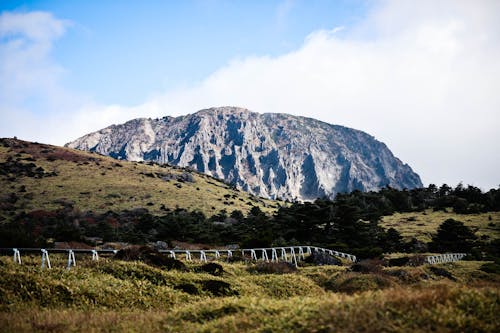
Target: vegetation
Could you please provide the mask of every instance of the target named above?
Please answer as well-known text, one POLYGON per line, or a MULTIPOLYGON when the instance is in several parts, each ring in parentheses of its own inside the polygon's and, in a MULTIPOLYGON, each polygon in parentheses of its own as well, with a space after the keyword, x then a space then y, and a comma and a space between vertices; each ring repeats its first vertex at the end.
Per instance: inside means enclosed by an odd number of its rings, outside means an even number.
POLYGON ((482 263, 473 261, 439 265, 435 266, 450 273, 454 279, 437 274, 429 266, 388 268, 383 267, 375 272, 354 272, 349 267, 327 266, 305 266, 287 274, 280 274, 243 263, 219 263, 223 269, 222 275, 217 276, 204 272, 199 263, 189 263, 187 270, 165 270, 139 262, 127 262, 109 259, 93 262, 87 257, 77 257, 77 266, 68 271, 64 267, 65 257, 52 256, 53 270, 40 270, 40 258, 24 257, 23 265, 15 265, 9 257, 0 258, 0 326, 3 332, 132 331, 165 332, 192 331, 220 332, 237 331, 377 332, 430 331, 450 332, 461 331, 496 332, 500 328, 498 274, 479 271, 482 263))
POLYGON ((380 332, 427 331, 452 332, 460 331, 499 332, 500 210, 500 188, 484 192, 472 186, 434 186, 411 190, 398 190, 387 187, 377 192, 358 192, 340 194, 333 200, 324 199, 303 203, 284 203, 253 197, 213 178, 184 169, 160 165, 119 161, 95 154, 17 140, 0 139, 0 183, 4 189, 0 196, 0 247, 52 247, 58 241, 75 241, 78 247, 118 241, 134 244, 145 244, 161 241, 170 247, 179 242, 198 243, 197 247, 213 247, 234 244, 244 247, 279 246, 299 244, 321 246, 355 254, 360 258, 374 258, 348 266, 341 260, 312 256, 299 267, 285 263, 247 263, 235 254, 233 262, 188 263, 168 258, 145 246, 130 247, 109 258, 93 261, 77 252, 77 266, 66 270, 66 256, 51 254, 53 270, 41 269, 39 255, 23 255, 23 265, 14 264, 11 257, 0 257, 0 326, 2 332, 133 331, 166 332, 193 331, 219 332, 242 331, 380 332), (423 264, 427 251, 444 252, 467 252, 469 261, 429 266, 423 264), (326 261, 336 266, 314 266, 326 261))
POLYGON ((94 245, 98 242, 122 242, 134 244, 144 244, 161 241, 171 246, 174 241, 220 246, 228 244, 237 244, 241 247, 261 247, 297 244, 321 246, 355 254, 362 258, 380 257, 382 253, 399 252, 455 251, 471 253, 472 258, 496 260, 500 246, 500 189, 484 192, 472 186, 465 187, 461 184, 453 188, 446 185, 409 190, 398 190, 387 187, 377 192, 355 192, 337 195, 334 200, 319 199, 314 202, 279 203, 255 198, 214 179, 188 170, 164 166, 119 161, 90 153, 8 139, 3 139, 0 146, 1 182, 9 189, 3 193, 0 210, 0 242, 6 247, 54 246, 56 241, 75 241, 94 245))
POLYGON ((120 161, 104 156, 72 149, 11 139, 0 139, 0 183, 3 190, 0 196, 0 219, 9 220, 19 213, 40 210, 52 211, 69 210, 73 215, 82 212, 104 213, 110 211, 120 212, 133 210, 138 207, 145 208, 153 215, 161 214, 177 208, 192 211, 197 211, 209 216, 224 210, 230 211, 237 210, 247 213, 254 205, 266 212, 276 209, 279 202, 262 199, 237 190, 231 186, 211 177, 178 167, 149 163, 120 161))

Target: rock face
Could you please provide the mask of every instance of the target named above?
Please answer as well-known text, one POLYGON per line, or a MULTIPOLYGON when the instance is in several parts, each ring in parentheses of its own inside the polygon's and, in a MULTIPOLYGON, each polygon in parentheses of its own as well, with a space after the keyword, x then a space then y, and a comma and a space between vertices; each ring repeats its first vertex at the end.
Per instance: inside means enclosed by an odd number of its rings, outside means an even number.
POLYGON ((121 125, 114 125, 82 137, 65 145, 72 148, 93 151, 120 159, 139 161, 146 160, 192 168, 234 184, 241 189, 263 197, 297 200, 313 200, 319 197, 333 197, 336 193, 357 190, 365 191, 378 189, 387 185, 398 189, 421 187, 422 183, 418 175, 406 164, 397 159, 385 145, 364 132, 307 118, 283 114, 261 114, 234 107, 218 107, 204 110, 185 116, 156 119, 135 119, 121 125))

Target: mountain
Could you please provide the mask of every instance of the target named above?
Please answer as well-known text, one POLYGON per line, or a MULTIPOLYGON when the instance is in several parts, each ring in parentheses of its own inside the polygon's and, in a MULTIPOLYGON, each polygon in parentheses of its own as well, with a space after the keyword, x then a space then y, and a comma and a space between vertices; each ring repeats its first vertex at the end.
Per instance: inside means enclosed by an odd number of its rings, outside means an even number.
POLYGON ((279 202, 262 199, 239 190, 207 175, 190 170, 164 165, 158 165, 153 163, 120 161, 109 157, 87 152, 44 144, 13 139, 3 138, 0 142, 0 186, 3 190, 0 194, 0 222, 11 219, 19 214, 41 210, 53 212, 63 209, 72 209, 83 213, 91 211, 97 214, 112 211, 116 213, 146 208, 151 214, 162 215, 177 208, 201 212, 210 217, 225 209, 228 214, 235 210, 239 210, 246 214, 254 207, 258 207, 265 212, 272 213, 278 208, 279 202))
POLYGON ((422 183, 419 176, 393 155, 387 146, 368 134, 361 131, 341 126, 333 125, 310 118, 274 113, 261 114, 237 107, 220 107, 203 110, 185 116, 156 119, 135 119, 120 125, 114 125, 82 137, 65 145, 68 147, 95 152, 123 160, 138 161, 146 160, 178 166, 193 168, 200 172, 222 179, 250 193, 264 197, 297 200, 313 200, 319 197, 333 197, 338 193, 356 190, 368 191, 375 190, 388 185, 397 189, 422 187, 422 183))

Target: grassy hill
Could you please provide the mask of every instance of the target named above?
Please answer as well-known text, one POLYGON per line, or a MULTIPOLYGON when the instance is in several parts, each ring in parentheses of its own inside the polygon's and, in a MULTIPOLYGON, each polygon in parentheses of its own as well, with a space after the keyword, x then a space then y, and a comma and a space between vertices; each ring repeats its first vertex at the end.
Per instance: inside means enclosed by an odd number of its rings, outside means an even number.
POLYGON ((40 270, 40 258, 24 256, 23 265, 15 265, 10 257, 0 257, 0 325, 2 332, 66 332, 70 331, 103 332, 251 332, 427 332, 431 331, 446 332, 498 332, 500 322, 498 317, 500 296, 498 275, 481 271, 482 262, 461 262, 431 266, 381 268, 368 273, 357 273, 347 266, 300 267, 296 272, 285 274, 269 274, 263 272, 254 264, 220 262, 225 272, 217 276, 202 272, 200 263, 189 263, 186 270, 166 270, 150 266, 140 262, 127 262, 103 258, 97 263, 87 258, 77 257, 77 266, 68 271, 65 267, 65 256, 52 255, 53 270, 40 270))
POLYGON ((453 219, 462 222, 473 230, 477 236, 484 240, 491 239, 500 239, 500 212, 493 212, 474 214, 458 214, 446 211, 435 211, 429 209, 422 212, 396 213, 388 216, 384 216, 381 221, 381 226, 385 228, 394 228, 399 231, 404 239, 408 240, 414 237, 423 242, 429 242, 438 229, 439 225, 448 219, 453 219))
MULTIPOLYGON (((348 209, 358 210, 368 216, 374 206, 400 196, 408 196, 408 192, 385 189, 378 193, 361 193, 344 196, 345 205, 334 202, 319 202, 289 205, 273 218, 269 216, 285 203, 259 198, 238 190, 214 178, 182 168, 135 162, 121 161, 93 153, 12 139, 0 139, 0 184, 3 190, 0 194, 0 222, 4 221, 2 239, 6 246, 50 246, 53 242, 78 241, 102 237, 105 241, 123 241, 136 244, 158 241, 178 241, 211 244, 262 244, 258 246, 299 242, 304 244, 342 246, 339 250, 351 251, 357 246, 360 254, 371 255, 370 248, 397 248, 388 243, 376 242, 368 244, 368 240, 384 240, 386 236, 369 225, 356 223, 363 215, 348 222, 336 223, 340 227, 344 224, 355 232, 345 236, 342 231, 324 233, 325 221, 332 218, 329 212, 333 211, 343 219, 351 216, 348 209), (249 218, 240 217, 227 220, 217 215, 213 220, 185 215, 176 217, 177 208, 202 212, 207 218, 226 210, 228 215, 236 209, 247 215, 254 206, 269 214, 254 214, 249 218), (367 232, 378 233, 379 238, 371 237, 354 245, 356 239, 364 236, 367 232), (145 207, 150 214, 141 215, 145 207)), ((382 217, 380 224, 386 230, 392 227, 401 233, 405 242, 415 237, 425 243, 429 242, 441 223, 450 218, 463 222, 478 236, 482 247, 475 251, 492 253, 500 235, 500 211, 477 214, 456 214, 445 211, 428 209, 419 212, 399 213, 382 217)), ((427 193, 429 189, 418 189, 422 193, 427 193)))
POLYGON ((30 211, 39 209, 50 210, 70 205, 82 211, 104 212, 110 210, 118 211, 140 207, 145 207, 153 214, 160 214, 167 209, 184 208, 191 211, 196 210, 203 212, 207 216, 214 215, 224 209, 229 213, 236 209, 246 213, 255 205, 265 212, 273 212, 278 206, 278 202, 259 198, 233 188, 217 179, 185 169, 134 162, 120 161, 100 155, 66 148, 12 139, 0 139, 0 185, 3 190, 0 199, 0 213, 5 220, 19 211, 30 211))

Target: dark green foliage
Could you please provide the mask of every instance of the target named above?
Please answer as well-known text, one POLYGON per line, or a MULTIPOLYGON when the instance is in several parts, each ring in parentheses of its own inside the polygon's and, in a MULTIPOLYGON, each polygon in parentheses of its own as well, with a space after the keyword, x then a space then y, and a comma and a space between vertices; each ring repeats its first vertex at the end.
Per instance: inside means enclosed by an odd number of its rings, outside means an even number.
POLYGON ((432 266, 430 266, 429 269, 431 272, 438 276, 446 277, 447 278, 453 281, 456 281, 456 279, 450 272, 443 268, 432 266))
POLYGON ((181 284, 174 286, 174 289, 183 291, 191 295, 199 295, 200 291, 199 290, 194 284, 190 283, 181 283, 181 284))
POLYGON ((477 237, 476 237, 472 231, 461 222, 453 219, 448 219, 439 226, 437 234, 434 236, 430 246, 431 250, 438 252, 469 252, 472 248, 477 237))
MULTIPOLYGON (((167 242, 176 241, 214 245, 238 244, 243 248, 248 248, 293 245, 314 245, 354 254, 360 258, 378 258, 385 252, 425 252, 429 250, 440 252, 448 251, 473 252, 475 258, 498 258, 498 240, 482 239, 476 242, 465 227, 451 226, 451 230, 441 230, 434 238, 430 248, 416 239, 404 244, 400 233, 392 228, 385 230, 378 224, 381 217, 399 211, 419 211, 430 208, 441 210, 452 207, 456 212, 467 213, 500 210, 500 189, 493 189, 484 193, 472 186, 465 187, 460 184, 454 189, 445 184, 439 188, 432 184, 425 188, 406 190, 399 190, 387 187, 377 192, 365 192, 357 191, 347 194, 338 194, 334 200, 318 199, 314 202, 294 203, 279 208, 272 217, 254 206, 246 217, 238 209, 230 212, 223 210, 208 218, 201 212, 182 209, 165 209, 163 215, 154 215, 144 208, 121 211, 109 211, 104 213, 82 212, 72 203, 61 199, 62 208, 54 211, 36 210, 15 215, 8 221, 1 222, 0 241, 3 247, 36 247, 49 246, 48 241, 82 241, 88 237, 99 237, 105 241, 120 241, 135 244, 145 244, 159 240, 167 242)), ((18 198, 16 193, 0 194, 0 209, 7 213, 18 198)))
POLYGON ((244 310, 244 307, 237 304, 227 304, 220 307, 210 308, 204 308, 198 312, 195 317, 193 314, 187 315, 182 319, 192 322, 198 322, 202 323, 226 316, 235 314, 244 310))
POLYGON ((116 259, 128 261, 142 261, 150 265, 167 269, 186 270, 185 264, 178 260, 168 257, 161 253, 156 250, 146 246, 131 246, 117 252, 114 257, 116 259))
POLYGON ((388 266, 392 267, 395 266, 404 266, 408 265, 410 258, 406 256, 404 257, 396 258, 392 258, 388 260, 388 266))
POLYGON ((219 264, 215 263, 208 263, 206 264, 205 264, 200 267, 200 271, 205 272, 211 274, 215 276, 220 276, 222 275, 224 271, 223 267, 219 264))
POLYGON ((232 289, 230 284, 226 282, 218 280, 205 280, 201 282, 202 286, 202 289, 210 293, 214 296, 235 296, 239 294, 237 291, 232 289))
POLYGON ((386 252, 398 252, 404 249, 404 245, 402 241, 402 237, 399 232, 395 229, 391 227, 392 228, 387 229, 386 236, 383 242, 384 248, 386 252))
POLYGON ((500 264, 496 262, 491 262, 493 263, 486 263, 481 266, 480 270, 481 270, 487 273, 500 274, 500 264))

